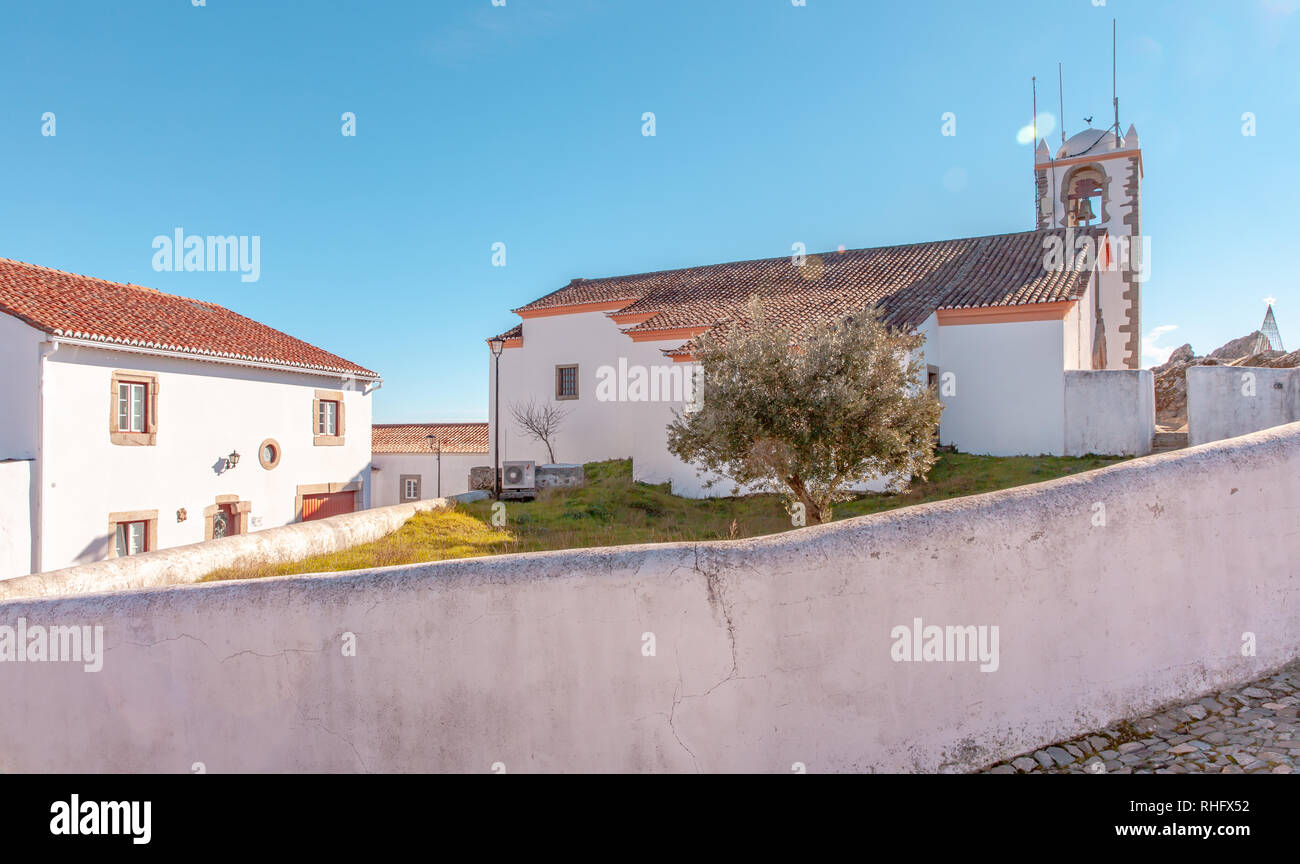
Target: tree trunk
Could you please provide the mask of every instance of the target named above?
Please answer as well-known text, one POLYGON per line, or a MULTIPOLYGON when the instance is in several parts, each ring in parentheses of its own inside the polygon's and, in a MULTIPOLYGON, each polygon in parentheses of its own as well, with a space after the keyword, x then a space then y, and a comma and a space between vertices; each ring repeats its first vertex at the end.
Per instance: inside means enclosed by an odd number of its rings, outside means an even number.
POLYGON ((830 507, 823 508, 814 501, 807 489, 801 477, 796 475, 787 478, 787 484, 798 498, 800 503, 804 506, 806 520, 808 524, 823 524, 831 520, 830 507))

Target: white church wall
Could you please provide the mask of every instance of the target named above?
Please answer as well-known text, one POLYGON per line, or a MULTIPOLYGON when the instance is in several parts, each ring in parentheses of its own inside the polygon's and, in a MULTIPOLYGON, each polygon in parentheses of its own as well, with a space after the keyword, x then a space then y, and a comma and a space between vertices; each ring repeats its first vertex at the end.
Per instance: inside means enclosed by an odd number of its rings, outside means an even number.
POLYGON ((997 456, 1062 454, 1064 445, 1064 373, 1062 362, 1065 350, 1065 323, 1055 320, 952 325, 938 327, 943 360, 942 373, 954 373, 952 378, 941 381, 940 397, 945 406, 940 425, 940 442, 965 452, 997 456))
MULTIPOLYGON (((1127 368, 1125 346, 1127 342, 1127 335, 1119 329, 1127 322, 1127 302, 1122 296, 1125 288, 1120 271, 1113 269, 1101 269, 1096 279, 1101 293, 1101 303, 1107 349, 1106 369, 1118 370, 1127 368)), ((1079 368, 1090 368, 1090 362, 1079 368)))
MULTIPOLYGON (((597 399, 598 371, 604 365, 617 370, 621 358, 629 368, 675 365, 661 354, 660 348, 678 346, 683 341, 644 343, 633 342, 604 312, 586 312, 526 319, 522 347, 505 349, 500 359, 501 380, 500 407, 502 418, 500 442, 502 460, 533 460, 540 464, 551 461, 544 446, 528 438, 512 419, 510 405, 533 398, 540 404, 556 404, 568 412, 556 439, 555 460, 562 463, 581 463, 631 457, 634 428, 638 412, 625 401, 597 399), (555 400, 555 378, 557 365, 578 365, 578 399, 555 400)), ((497 423, 493 386, 494 363, 489 353, 489 442, 497 423)))

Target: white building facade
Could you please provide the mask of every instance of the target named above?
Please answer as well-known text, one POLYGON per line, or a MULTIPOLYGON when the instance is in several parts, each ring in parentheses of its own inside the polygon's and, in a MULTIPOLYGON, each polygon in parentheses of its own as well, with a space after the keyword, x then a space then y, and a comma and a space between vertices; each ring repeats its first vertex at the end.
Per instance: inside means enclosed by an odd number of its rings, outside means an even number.
POLYGON ((453 496, 470 491, 469 480, 471 469, 491 465, 488 441, 488 424, 484 422, 451 423, 376 424, 372 426, 372 506, 378 507, 453 496))
MULTIPOLYGON (((0 259, 0 350, 10 372, 0 383, 8 420, 0 437, 0 458, 30 461, 29 495, 23 504, 30 531, 30 558, 25 569, 18 555, 0 575, 5 578, 197 542, 369 507, 371 395, 381 382, 377 374, 215 305, 0 259)), ((17 515, 0 515, 18 525, 17 515)))

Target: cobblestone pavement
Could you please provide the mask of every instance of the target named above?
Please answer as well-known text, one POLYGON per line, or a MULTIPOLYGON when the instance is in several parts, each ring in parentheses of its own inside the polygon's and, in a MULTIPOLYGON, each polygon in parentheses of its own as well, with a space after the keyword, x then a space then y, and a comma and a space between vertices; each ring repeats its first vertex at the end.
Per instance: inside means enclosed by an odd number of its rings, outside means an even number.
POLYGON ((1261 773, 1287 774, 1300 771, 1300 663, 1294 663, 1276 674, 1245 686, 1229 690, 1073 740, 1046 747, 993 766, 982 772, 996 774, 1041 773, 1224 773, 1228 774, 1261 773))

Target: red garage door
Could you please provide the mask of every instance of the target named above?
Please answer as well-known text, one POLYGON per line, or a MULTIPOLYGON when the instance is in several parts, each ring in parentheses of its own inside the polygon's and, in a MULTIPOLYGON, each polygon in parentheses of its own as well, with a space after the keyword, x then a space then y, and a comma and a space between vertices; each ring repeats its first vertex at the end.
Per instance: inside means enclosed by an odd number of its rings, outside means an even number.
POLYGON ((346 492, 311 494, 303 496, 302 520, 307 521, 325 518, 346 513, 352 513, 355 509, 355 491, 346 492))

